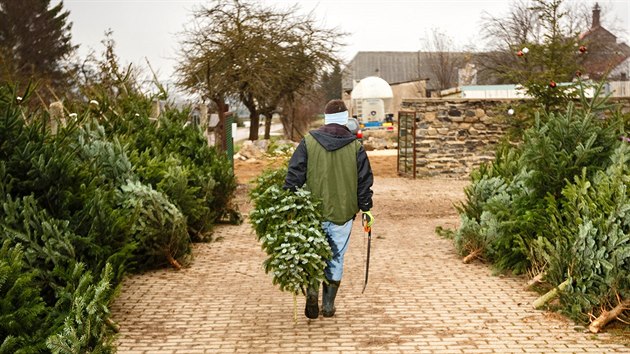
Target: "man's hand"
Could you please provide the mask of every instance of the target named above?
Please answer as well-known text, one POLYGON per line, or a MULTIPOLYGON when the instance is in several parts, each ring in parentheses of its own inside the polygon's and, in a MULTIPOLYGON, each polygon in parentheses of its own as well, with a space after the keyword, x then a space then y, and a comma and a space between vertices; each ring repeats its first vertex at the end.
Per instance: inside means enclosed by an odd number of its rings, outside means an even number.
POLYGON ((364 228, 365 227, 371 228, 371 227, 373 224, 375 219, 374 218, 370 210, 367 211, 363 211, 363 219, 366 224, 364 224, 364 228))

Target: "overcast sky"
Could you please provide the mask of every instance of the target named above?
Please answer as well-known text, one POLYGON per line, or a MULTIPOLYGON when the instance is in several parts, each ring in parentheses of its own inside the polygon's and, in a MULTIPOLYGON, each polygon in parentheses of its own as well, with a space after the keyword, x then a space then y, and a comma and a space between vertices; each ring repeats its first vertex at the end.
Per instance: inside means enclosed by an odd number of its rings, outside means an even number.
MULTIPOLYGON (((480 29, 482 13, 486 12, 494 16, 501 16, 509 13, 511 0, 300 0, 259 0, 264 4, 285 8, 297 3, 304 14, 311 11, 322 27, 336 27, 349 34, 345 39, 346 46, 339 52, 345 60, 350 61, 358 51, 415 51, 422 48, 433 27, 449 35, 459 47, 474 45, 480 49, 480 29)), ((178 35, 190 19, 191 9, 205 2, 189 0, 64 0, 64 8, 70 11, 70 20, 73 24, 72 37, 74 43, 80 45, 79 54, 83 56, 91 49, 101 52, 103 47, 100 43, 107 29, 112 28, 117 47, 117 52, 123 63, 145 64, 145 56, 163 80, 170 81, 177 56, 178 35)), ((602 22, 605 28, 619 29, 622 33, 615 33, 630 45, 630 0, 603 0, 598 2, 606 12, 602 13, 602 22)), ((593 0, 566 0, 583 2, 592 8, 593 0)))

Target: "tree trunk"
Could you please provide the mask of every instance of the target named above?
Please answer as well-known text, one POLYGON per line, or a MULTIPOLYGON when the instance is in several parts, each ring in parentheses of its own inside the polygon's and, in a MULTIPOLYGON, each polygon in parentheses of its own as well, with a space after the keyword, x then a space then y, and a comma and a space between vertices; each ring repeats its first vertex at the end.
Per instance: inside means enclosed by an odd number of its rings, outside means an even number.
POLYGON ((264 139, 270 139, 271 121, 272 121, 273 113, 273 109, 266 108, 260 112, 265 118, 265 126, 264 139))
POLYGON ((289 119, 290 121, 290 126, 289 124, 290 130, 290 136, 292 141, 295 141, 295 133, 294 135, 295 129, 295 117, 296 113, 295 106, 292 101, 291 104, 291 111, 289 119))
POLYGON ((109 328, 113 330, 115 333, 119 333, 120 331, 120 325, 119 325, 109 317, 105 319, 105 322, 109 328))
POLYGON ((260 124, 258 111, 257 113, 254 108, 250 108, 250 129, 249 140, 258 140, 259 138, 259 124, 260 124))
POLYGON ((265 128, 264 139, 270 139, 270 133, 272 121, 272 115, 270 114, 265 116, 265 128))
POLYGON ((545 272, 541 272, 529 281, 528 282, 525 288, 528 289, 535 285, 536 284, 541 282, 543 277, 547 274, 545 272))
POLYGON ((609 311, 603 311, 602 314, 589 325, 589 330, 593 333, 597 333, 607 324, 611 321, 615 319, 620 315, 626 310, 630 309, 630 299, 626 299, 618 304, 616 307, 609 311))
POLYGON ((482 253, 482 249, 477 249, 475 250, 467 255, 467 256, 463 258, 463 263, 465 264, 469 263, 480 256, 482 253))
POLYGON ((182 267, 180 263, 167 251, 166 252, 166 256, 169 263, 177 270, 181 270, 182 267))
POLYGON ((227 106, 225 102, 222 97, 214 98, 213 101, 217 106, 219 121, 215 129, 215 146, 219 151, 223 152, 227 151, 227 146, 225 125, 226 115, 226 110, 227 106))
POLYGON ((541 308, 550 301, 557 297, 560 291, 561 291, 569 285, 570 281, 569 278, 562 283, 537 299, 534 301, 533 305, 535 309, 539 309, 541 308))
POLYGON ((245 96, 247 97, 240 97, 243 103, 250 112, 250 129, 249 140, 258 140, 259 136, 258 137, 259 125, 259 112, 257 108, 256 104, 253 98, 245 96))
POLYGON ((289 128, 288 128, 290 124, 288 118, 287 120, 287 116, 283 114, 283 115, 280 116, 280 120, 283 126, 283 132, 284 136, 288 139, 292 140, 292 139, 289 128))

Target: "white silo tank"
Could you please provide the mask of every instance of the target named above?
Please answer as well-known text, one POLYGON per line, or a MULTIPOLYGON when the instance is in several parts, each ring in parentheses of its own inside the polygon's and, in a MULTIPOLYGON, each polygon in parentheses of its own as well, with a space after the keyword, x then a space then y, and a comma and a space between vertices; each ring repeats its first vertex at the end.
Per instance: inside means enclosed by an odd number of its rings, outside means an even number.
POLYGON ((391 105, 393 97, 393 93, 389 84, 384 80, 378 77, 372 76, 363 79, 356 85, 351 94, 354 113, 360 121, 367 126, 378 126, 384 121, 387 113, 391 113, 391 105))

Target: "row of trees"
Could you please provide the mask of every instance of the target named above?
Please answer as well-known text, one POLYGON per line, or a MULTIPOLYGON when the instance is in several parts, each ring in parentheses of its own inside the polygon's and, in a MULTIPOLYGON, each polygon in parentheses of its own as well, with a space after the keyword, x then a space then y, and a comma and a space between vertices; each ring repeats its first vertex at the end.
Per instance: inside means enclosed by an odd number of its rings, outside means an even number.
MULTIPOLYGON (((629 116, 604 96, 602 84, 592 87, 579 81, 579 65, 585 53, 576 32, 570 25, 571 14, 563 9, 561 0, 536 0, 534 7, 522 8, 511 19, 495 22, 494 34, 504 36, 501 45, 505 45, 505 60, 497 61, 493 67, 500 76, 522 86, 534 99, 515 108, 524 123, 518 135, 500 145, 493 163, 482 166, 471 174, 471 183, 465 190, 466 200, 458 206, 461 222, 460 226, 452 235, 457 249, 466 261, 479 257, 491 262, 497 270, 531 274, 540 290, 549 291, 533 304, 537 309, 547 305, 581 323, 590 323, 589 329, 595 333, 615 318, 627 324, 629 299, 630 222, 628 218, 629 146, 625 137, 629 126, 629 116), (560 87, 562 81, 575 83, 560 87)), ((510 117, 509 123, 515 123, 515 117, 510 117)))
POLYGON ((197 127, 185 124, 190 112, 167 106, 157 122, 152 114, 154 98, 139 91, 133 74, 122 70, 111 56, 109 60, 99 61, 101 70, 93 74, 101 80, 81 89, 82 94, 94 98, 90 102, 66 100, 64 104, 70 115, 58 101, 47 111, 28 104, 32 97, 29 88, 19 93, 7 86, 0 87, 0 353, 23 353, 50 352, 54 353, 113 352, 113 332, 118 328, 109 317, 109 305, 117 293, 116 289, 126 273, 161 267, 170 264, 178 269, 190 259, 191 241, 208 240, 215 222, 222 220, 238 221, 239 213, 229 205, 237 184, 226 155, 208 146, 205 137, 197 127))
POLYGON ((184 32, 181 53, 182 57, 176 71, 180 73, 179 85, 214 103, 218 109, 221 121, 226 110, 225 103, 228 98, 237 97, 249 110, 251 123, 249 140, 258 140, 259 116, 264 115, 268 128, 273 113, 282 110, 283 121, 288 137, 304 132, 294 111, 309 99, 324 100, 319 90, 322 73, 338 68, 339 60, 336 53, 342 35, 338 30, 318 28, 312 15, 300 16, 295 6, 287 9, 266 8, 252 2, 236 0, 229 2, 215 1, 194 11, 192 25, 184 32))
POLYGON ((461 224, 453 235, 457 251, 468 260, 479 257, 491 262, 497 270, 518 273, 528 272, 538 280, 540 289, 551 292, 535 303, 535 307, 544 307, 555 295, 560 297, 559 303, 549 303, 552 309, 558 310, 581 323, 591 323, 590 330, 596 333, 608 322, 616 317, 627 323, 627 307, 630 302, 630 220, 628 216, 630 205, 628 189, 630 153, 628 143, 623 139, 628 128, 628 115, 622 115, 619 108, 602 98, 600 85, 592 97, 587 97, 583 88, 577 91, 576 103, 570 102, 564 108, 551 111, 529 112, 535 123, 524 131, 523 138, 519 144, 504 143, 497 151, 495 161, 471 172, 471 184, 465 189, 466 199, 458 208, 461 224))
MULTIPOLYGON (((308 127, 309 118, 320 111, 326 100, 341 97, 341 62, 338 53, 344 34, 337 29, 319 28, 312 14, 300 15, 297 6, 282 9, 262 6, 256 2, 245 0, 215 1, 193 10, 191 23, 181 35, 181 48, 177 68, 179 88, 213 104, 220 118, 218 143, 226 140, 221 138, 225 113, 229 108, 227 102, 242 102, 249 110, 251 123, 249 139, 258 140, 259 117, 263 115, 269 124, 273 113, 281 113, 286 135, 299 139, 308 127)), ((435 75, 439 89, 452 87, 456 81, 457 69, 471 61, 479 64, 479 75, 496 82, 519 83, 532 93, 543 94, 549 82, 570 82, 579 70, 580 64, 590 53, 578 53, 575 47, 579 42, 578 34, 586 30, 589 23, 589 9, 584 5, 567 4, 561 0, 520 0, 513 4, 508 16, 494 17, 488 15, 481 21, 489 50, 476 54, 453 50, 453 41, 438 29, 433 30, 427 41, 426 67, 435 75), (521 57, 515 54, 524 47, 530 52, 521 57)), ((49 0, 27 0, 19 2, 0 0, 0 83, 16 83, 23 88, 31 80, 38 80, 40 98, 67 97, 78 93, 77 86, 94 82, 95 63, 93 55, 83 59, 74 58, 76 46, 71 43, 70 13, 63 10, 63 1, 52 7, 49 0)), ((104 41, 108 50, 113 49, 113 38, 110 31, 104 41)), ((115 57, 115 53, 109 50, 104 56, 115 57)), ((268 139, 270 123, 264 136, 268 139)), ((589 42, 589 51, 596 50, 589 42)))
MULTIPOLYGON (((269 124, 273 113, 282 112, 282 119, 288 136, 300 138, 309 124, 303 117, 311 117, 320 110, 327 98, 340 97, 340 60, 337 54, 343 34, 336 29, 319 28, 312 15, 300 15, 296 6, 284 9, 264 7, 253 1, 241 0, 222 1, 216 0, 193 11, 191 24, 181 35, 180 56, 177 67, 179 88, 213 104, 220 117, 219 130, 229 108, 227 102, 239 101, 250 111, 251 127, 249 139, 258 140, 259 117, 263 115, 269 124)), ((30 0, 20 1, 0 0, 0 83, 12 83, 24 88, 31 80, 39 83, 37 92, 43 103, 54 98, 82 98, 78 88, 100 80, 93 74, 99 70, 93 54, 81 59, 75 56, 76 45, 72 45, 70 13, 63 10, 63 1, 51 7, 50 0, 30 0)), ((111 30, 104 40, 106 47, 105 58, 115 57, 111 30)), ((122 72, 133 73, 131 66, 122 72)))

